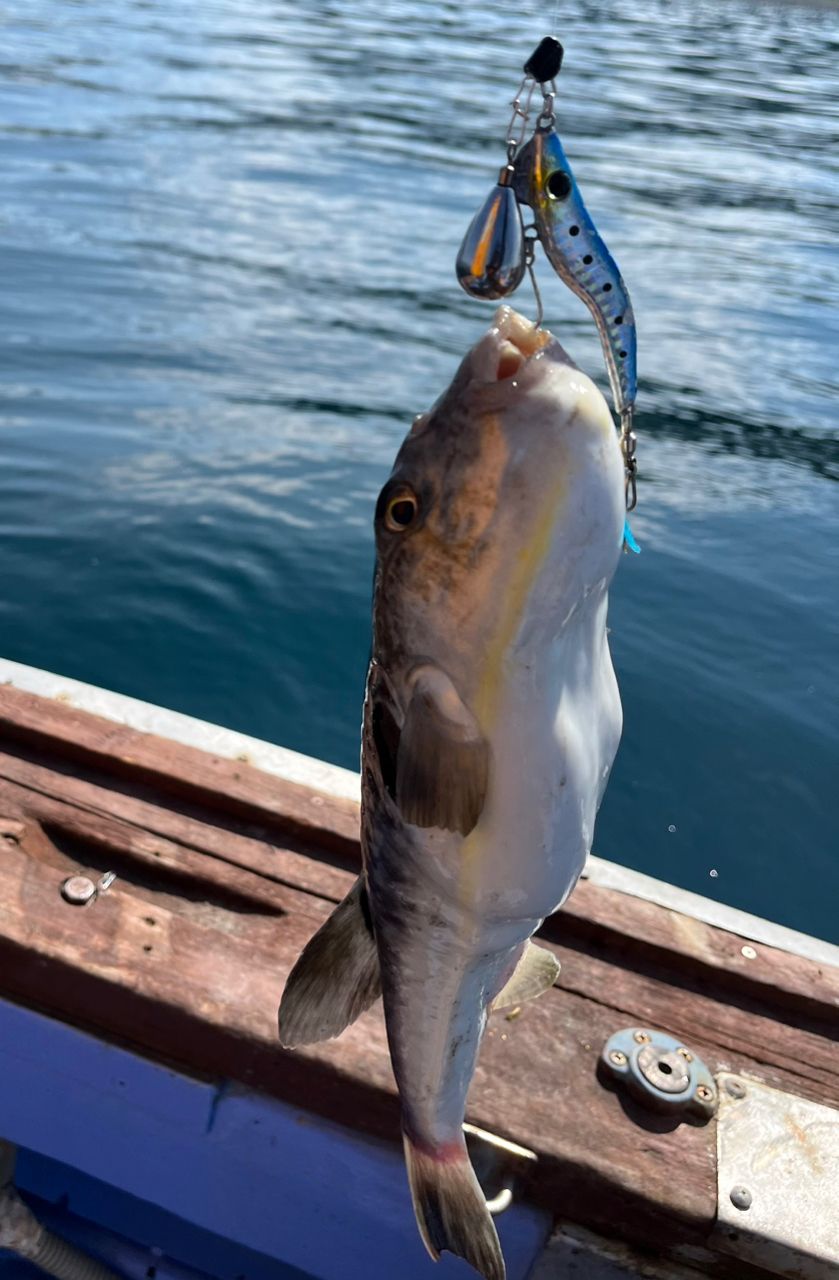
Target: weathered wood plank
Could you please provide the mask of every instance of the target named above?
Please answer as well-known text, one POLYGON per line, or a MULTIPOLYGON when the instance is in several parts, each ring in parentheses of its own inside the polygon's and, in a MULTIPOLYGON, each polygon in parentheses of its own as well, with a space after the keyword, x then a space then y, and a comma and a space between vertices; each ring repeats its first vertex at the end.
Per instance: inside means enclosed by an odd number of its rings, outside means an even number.
POLYGON ((108 788, 97 782, 0 752, 0 789, 5 781, 30 794, 27 810, 36 817, 48 811, 47 801, 55 800, 72 804, 81 812, 99 818, 118 818, 137 829, 195 850, 197 854, 223 861, 271 880, 338 901, 346 893, 355 877, 333 861, 334 855, 325 850, 303 853, 300 848, 283 843, 269 843, 265 829, 254 824, 239 825, 231 820, 217 825, 208 812, 198 816, 167 804, 162 796, 149 798, 121 790, 108 788))
POLYGON ((231 761, 154 735, 141 733, 111 721, 82 712, 66 704, 20 691, 9 685, 0 685, 0 738, 9 743, 25 743, 61 753, 62 759, 91 765, 110 775, 152 785, 165 795, 182 797, 214 810, 254 819, 323 846, 352 853, 358 834, 358 806, 350 801, 288 782, 253 768, 247 761, 231 761))
POLYGON ((647 1252, 641 1254, 613 1239, 607 1240, 581 1229, 564 1226, 556 1231, 537 1261, 528 1280, 701 1280, 707 1273, 669 1259, 661 1258, 647 1252))
MULTIPOLYGON (((293 915, 278 920, 275 947, 258 947, 242 932, 206 927, 118 889, 83 911, 61 902, 53 870, 11 845, 4 853, 0 893, 0 986, 4 995, 33 1002, 92 1029, 206 1074, 219 1072, 327 1116, 396 1140, 398 1133, 397 1108, 380 1011, 371 1012, 338 1041, 289 1054, 276 1043, 276 1007, 284 979, 312 925, 293 915)), ((713 1217, 711 1178, 713 1154, 710 1133, 690 1128, 681 1136, 656 1132, 643 1136, 654 1173, 645 1180, 638 1179, 636 1142, 615 1145, 614 1122, 622 1113, 592 1074, 598 1046, 610 1027, 611 1013, 571 994, 554 991, 539 1018, 499 1025, 490 1037, 475 1083, 471 1114, 480 1126, 514 1136, 541 1154, 539 1196, 578 1214, 584 1201, 600 1222, 620 1205, 650 1232, 706 1233, 713 1217), (556 1043, 556 1025, 566 1032, 556 1043), (676 1159, 682 1176, 672 1176, 676 1159)))
MULTIPOLYGON (((137 824, 166 837, 202 845, 215 856, 314 893, 340 899, 348 882, 343 872, 359 865, 357 804, 317 793, 259 772, 245 762, 229 761, 118 725, 61 703, 0 685, 0 742, 12 748, 0 773, 37 791, 46 783, 25 760, 14 763, 14 743, 36 747, 62 761, 73 760, 130 783, 128 796, 111 789, 106 808, 130 820, 132 808, 137 824), (175 797, 206 810, 201 816, 172 809, 165 799, 175 797), (282 859, 277 858, 272 842, 287 846, 282 859), (190 824, 198 821, 198 829, 189 834, 190 824), (287 847, 296 838, 303 846, 287 847)), ((547 937, 606 938, 630 952, 656 958, 673 974, 681 969, 703 975, 716 989, 756 995, 774 1004, 839 1018, 839 969, 762 945, 742 953, 746 940, 660 906, 582 881, 561 913, 546 925, 547 937)), ((70 789, 79 804, 85 803, 85 780, 57 773, 47 788, 60 799, 70 789)))
POLYGON ((20 830, 17 841, 26 853, 65 874, 89 872, 93 878, 109 870, 123 881, 185 900, 198 899, 238 912, 284 915, 293 911, 304 917, 320 919, 332 908, 332 901, 301 891, 120 820, 83 811, 67 803, 40 795, 32 804, 31 793, 6 781, 0 781, 0 836, 16 825, 20 830), (8 815, 27 816, 30 822, 9 823, 8 815))
MULTIPOLYGON (((254 934, 249 917, 226 911, 222 923, 197 922, 160 904, 159 896, 116 888, 92 907, 81 910, 62 903, 56 867, 26 853, 13 834, 3 850, 0 884, 0 990, 204 1075, 220 1073, 332 1118, 395 1139, 397 1132, 396 1103, 380 1012, 370 1013, 338 1041, 288 1055, 276 1044, 276 1006, 284 978, 315 922, 293 913, 279 917, 271 931, 254 934)), ((656 1009, 639 1008, 634 976, 563 951, 567 980, 580 990, 555 989, 513 1019, 493 1018, 470 1096, 470 1119, 535 1150, 541 1159, 532 1195, 558 1212, 606 1228, 618 1213, 639 1240, 702 1238, 711 1228, 715 1205, 713 1128, 670 1127, 623 1102, 597 1082, 595 1067, 601 1045, 617 1026, 653 1011, 704 1055, 714 1071, 723 1066, 767 1078, 759 1058, 697 1038, 694 1014, 679 1012, 680 993, 661 988, 656 1009), (608 989, 610 1004, 590 998, 593 984, 608 989)), ((785 1069, 773 1068, 768 1077, 785 1088, 798 1083, 785 1069)))
MULTIPOLYGON (((309 935, 350 886, 358 861, 356 805, 316 805, 304 787, 291 790, 243 765, 138 734, 53 702, 0 690, 0 992, 199 1074, 236 1080, 338 1121, 397 1140, 397 1105, 380 1012, 372 1011, 338 1041, 288 1054, 276 1044, 276 1008, 286 973, 309 935), (91 908, 72 908, 59 897, 62 878, 74 869, 118 871, 117 885, 91 908)), ((713 1127, 667 1126, 600 1084, 594 1068, 603 1042, 622 1025, 647 1024, 680 1035, 715 1070, 729 1068, 835 1106, 838 1095, 839 972, 761 946, 754 961, 742 955, 741 939, 661 907, 583 882, 563 912, 545 927, 563 966, 558 986, 513 1018, 493 1017, 470 1095, 470 1119, 538 1152, 540 1164, 530 1194, 563 1215, 608 1231, 619 1219, 627 1236, 647 1243, 706 1238, 716 1204, 713 1127)))
POLYGON ((651 960, 665 960, 668 968, 701 971, 730 990, 767 996, 777 1007, 785 1005, 836 1018, 839 1026, 839 968, 817 964, 809 959, 760 944, 751 944, 747 939, 659 905, 581 880, 559 916, 548 925, 549 936, 559 938, 572 920, 574 937, 609 938, 613 945, 622 937, 627 950, 647 954, 651 960))
MULTIPOLYGON (((564 964, 561 985, 595 1002, 626 1011, 626 1021, 643 1021, 717 1044, 721 1049, 741 1052, 777 1070, 799 1076, 802 1091, 819 1099, 839 1088, 839 1066, 835 1049, 837 1024, 831 1009, 829 1018, 789 1014, 749 995, 720 999, 718 992, 707 989, 701 972, 691 976, 658 968, 645 951, 625 947, 620 936, 615 946, 610 931, 601 932, 602 941, 585 949, 573 936, 558 948, 564 964)), ((217 902, 239 895, 240 906, 269 911, 289 902, 277 888, 283 884, 284 851, 256 847, 270 874, 261 890, 261 877, 243 866, 207 856, 201 843, 225 844, 231 837, 206 823, 183 822, 177 813, 107 791, 88 781, 63 776, 15 758, 0 758, 0 772, 15 773, 20 779, 13 803, 9 782, 0 782, 0 804, 6 796, 6 809, 18 816, 28 813, 45 824, 57 840, 70 836, 81 864, 101 870, 115 869, 144 885, 154 884, 155 862, 173 879, 202 889, 207 900, 217 902), (35 785, 72 796, 73 805, 30 790, 35 785), (110 804, 132 816, 130 825, 105 816, 110 804), (148 832, 140 823, 175 830, 181 840, 162 838, 157 831, 148 832), (75 811, 80 801, 90 807, 87 813, 75 811)), ((351 883, 351 874, 319 866, 317 884, 327 901, 339 900, 351 883)), ((292 909, 312 920, 309 895, 299 895, 292 909)), ((292 857, 306 866, 308 890, 312 887, 313 867, 296 853, 292 857)), ((252 851, 250 842, 239 858, 248 861, 252 851)), ((565 934, 562 918, 557 929, 552 924, 551 933, 565 934)))
POLYGON ((709 1053, 722 1067, 730 1054, 746 1059, 766 1077, 774 1072, 784 1079, 783 1088, 791 1088, 818 1101, 831 1103, 839 1097, 839 1069, 836 1028, 814 1030, 782 1019, 764 1006, 726 1003, 694 987, 674 983, 634 967, 626 967, 620 954, 595 956, 576 949, 552 945, 563 966, 557 985, 611 1011, 614 1031, 630 1024, 662 1030, 683 1039, 700 1054, 709 1053))

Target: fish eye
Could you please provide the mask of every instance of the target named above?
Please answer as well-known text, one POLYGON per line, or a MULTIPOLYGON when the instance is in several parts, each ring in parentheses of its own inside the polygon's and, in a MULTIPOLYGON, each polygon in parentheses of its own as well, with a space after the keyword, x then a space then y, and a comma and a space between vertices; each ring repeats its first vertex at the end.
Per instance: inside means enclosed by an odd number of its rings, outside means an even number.
POLYGON ((419 509, 419 502, 413 491, 406 487, 402 487, 392 494, 388 501, 385 509, 384 522, 386 527, 393 532, 404 532, 414 523, 419 509))

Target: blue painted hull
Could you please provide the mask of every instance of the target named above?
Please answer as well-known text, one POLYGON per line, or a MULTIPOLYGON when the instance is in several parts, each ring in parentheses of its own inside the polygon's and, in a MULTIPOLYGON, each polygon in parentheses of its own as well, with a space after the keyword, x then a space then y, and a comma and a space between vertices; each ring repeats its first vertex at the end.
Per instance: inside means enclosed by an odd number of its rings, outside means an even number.
MULTIPOLYGON (((193 1080, 33 1012, 0 1001, 0 1135, 19 1146, 15 1183, 54 1229, 95 1254, 129 1280, 153 1275, 156 1280, 194 1280, 197 1274, 229 1280, 453 1280, 464 1275, 463 1265, 448 1256, 437 1266, 427 1257, 416 1233, 400 1152, 256 1094, 193 1080)), ((514 1206, 498 1220, 511 1280, 524 1280, 550 1232, 550 1215, 526 1206, 514 1206)), ((36 1280, 41 1274, 14 1257, 0 1254, 1 1280, 36 1280)))

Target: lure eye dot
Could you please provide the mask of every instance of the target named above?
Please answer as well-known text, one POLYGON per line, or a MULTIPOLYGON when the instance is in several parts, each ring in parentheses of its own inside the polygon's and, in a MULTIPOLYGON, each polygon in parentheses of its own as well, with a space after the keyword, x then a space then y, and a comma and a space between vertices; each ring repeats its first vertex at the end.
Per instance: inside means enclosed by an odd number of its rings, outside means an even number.
POLYGON ((570 177, 563 170, 558 169, 548 177, 546 184, 547 191, 550 198, 557 200, 565 199, 570 194, 572 187, 572 183, 570 177))

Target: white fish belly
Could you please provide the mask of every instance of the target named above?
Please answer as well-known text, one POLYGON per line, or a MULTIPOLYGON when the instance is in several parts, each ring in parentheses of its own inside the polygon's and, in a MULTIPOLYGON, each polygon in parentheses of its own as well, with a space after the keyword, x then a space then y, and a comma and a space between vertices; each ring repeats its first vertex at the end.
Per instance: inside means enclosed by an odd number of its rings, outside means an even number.
POLYGON ((566 626, 556 643, 531 662, 521 653, 503 692, 492 742, 493 755, 490 793, 486 810, 463 850, 474 874, 461 877, 463 894, 472 896, 473 910, 498 927, 500 945, 509 945, 513 920, 525 926, 523 936, 562 904, 577 881, 591 848, 596 813, 620 739, 623 716, 605 628, 607 601, 604 590, 599 599, 590 600, 566 626))

